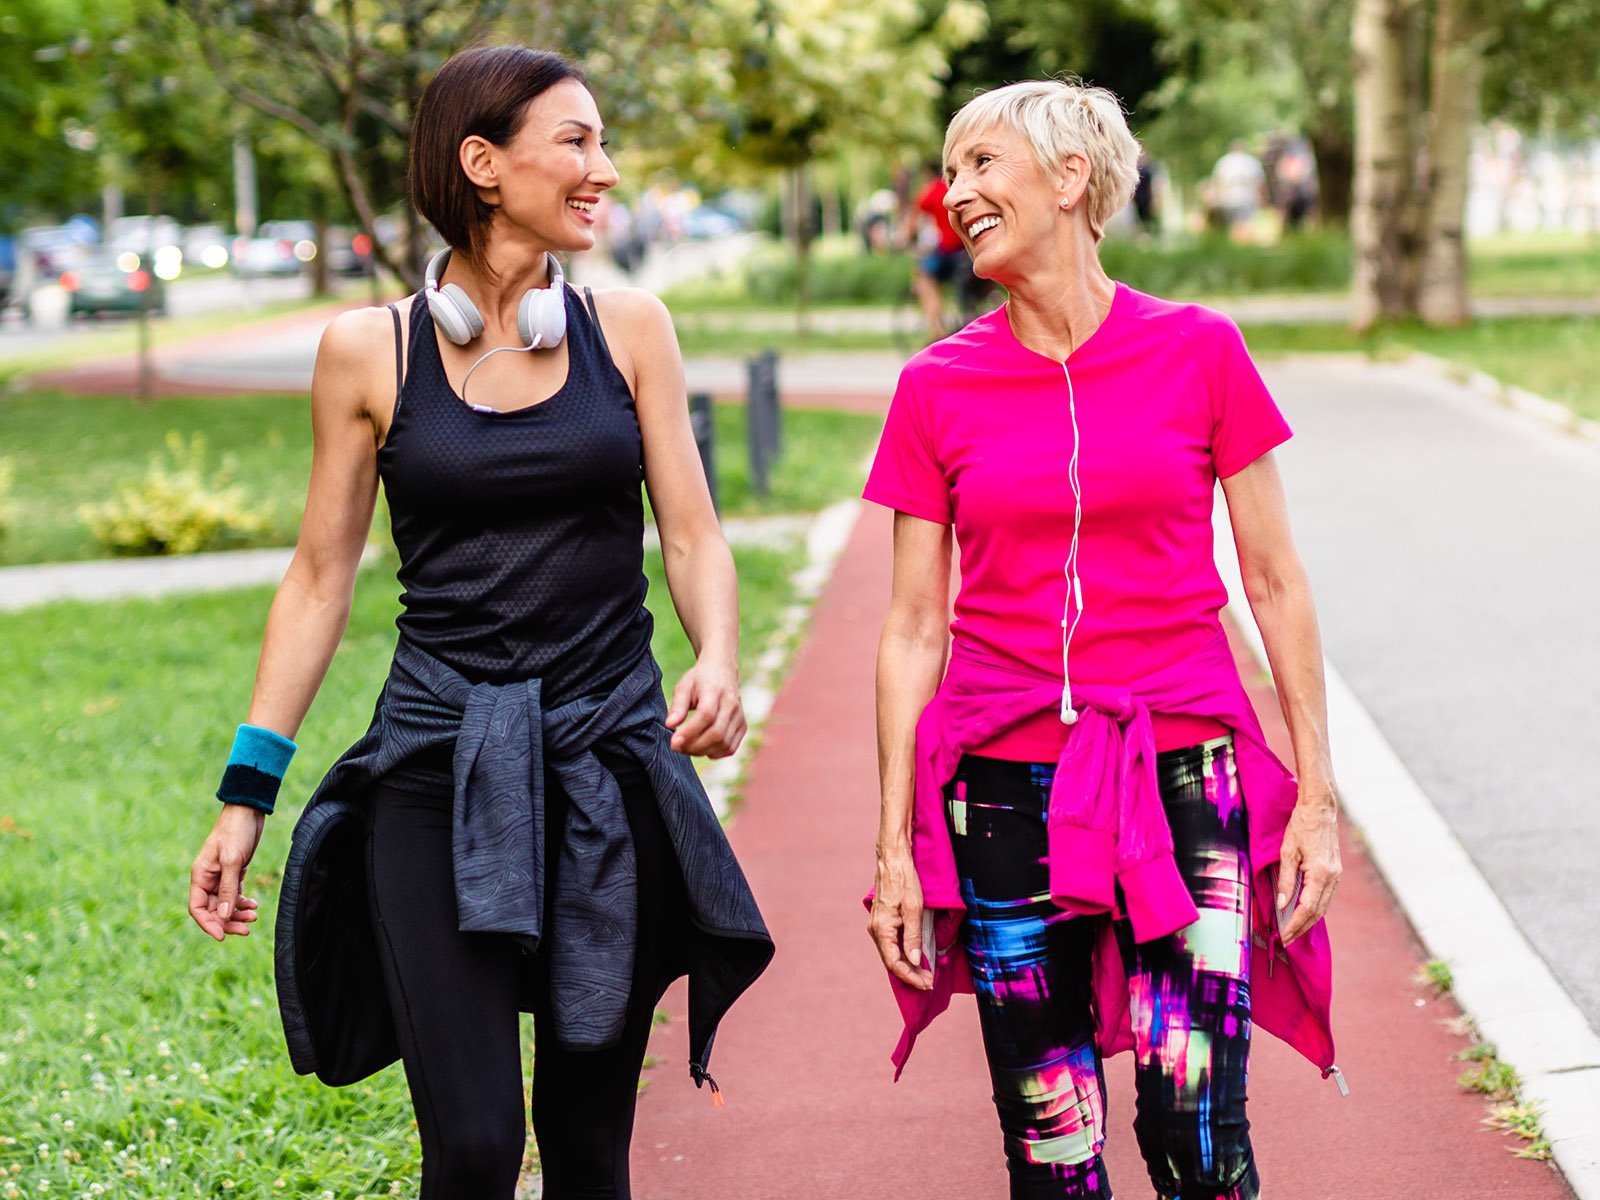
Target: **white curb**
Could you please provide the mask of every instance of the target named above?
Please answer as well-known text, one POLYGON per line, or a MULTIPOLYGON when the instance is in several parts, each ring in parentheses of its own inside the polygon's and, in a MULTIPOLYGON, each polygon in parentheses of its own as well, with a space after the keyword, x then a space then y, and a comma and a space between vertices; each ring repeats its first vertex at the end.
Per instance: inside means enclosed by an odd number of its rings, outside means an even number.
MULTIPOLYGON (((1455 998, 1502 1061, 1515 1068, 1522 1084, 1522 1098, 1540 1105, 1542 1125, 1556 1161, 1578 1200, 1600 1200, 1600 1038, 1524 936, 1452 831, 1333 665, 1325 660, 1330 738, 1344 810, 1365 837, 1367 850, 1429 955, 1450 965, 1455 998)), ((1225 506, 1218 497, 1214 518, 1216 563, 1232 600, 1229 610, 1263 670, 1269 669, 1260 635, 1246 603, 1225 506)))

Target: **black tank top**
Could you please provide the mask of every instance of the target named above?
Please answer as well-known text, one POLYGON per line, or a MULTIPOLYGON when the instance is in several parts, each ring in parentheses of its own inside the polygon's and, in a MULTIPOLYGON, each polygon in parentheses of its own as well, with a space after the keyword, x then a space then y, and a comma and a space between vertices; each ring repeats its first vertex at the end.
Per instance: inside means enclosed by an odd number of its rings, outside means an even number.
POLYGON ((390 507, 403 593, 397 625, 405 637, 470 679, 496 683, 539 677, 547 706, 614 687, 649 645, 653 621, 644 606, 647 584, 643 571, 642 444, 634 399, 610 355, 594 313, 569 287, 565 292, 569 369, 565 384, 547 400, 506 412, 483 412, 467 406, 447 381, 433 324, 422 296, 414 297, 410 317, 409 359, 393 422, 377 461, 390 507))

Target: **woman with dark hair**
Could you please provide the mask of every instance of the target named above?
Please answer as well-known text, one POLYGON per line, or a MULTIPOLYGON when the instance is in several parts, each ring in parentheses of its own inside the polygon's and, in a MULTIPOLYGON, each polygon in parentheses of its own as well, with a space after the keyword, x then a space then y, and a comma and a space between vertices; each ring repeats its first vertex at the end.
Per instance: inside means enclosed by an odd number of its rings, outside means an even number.
POLYGON ((547 1200, 629 1196, 628 1155, 638 1081, 654 1008, 670 979, 690 975, 691 1075, 702 1085, 717 1021, 771 959, 771 939, 687 756, 732 754, 746 731, 738 694, 736 581, 690 432, 681 359, 666 309, 643 291, 578 292, 565 284, 556 255, 592 247, 595 203, 617 181, 594 100, 574 66, 554 54, 507 46, 469 50, 445 62, 421 97, 411 145, 411 198, 449 244, 429 265, 425 290, 396 305, 340 314, 324 334, 312 387, 314 454, 304 523, 293 561, 271 607, 252 700, 218 793, 225 806, 192 869, 189 912, 212 938, 247 934, 258 913, 242 884, 302 721, 343 632, 381 478, 391 510, 403 594, 396 655, 368 733, 334 765, 300 816, 283 879, 276 952, 280 1008, 295 1067, 341 1085, 402 1058, 421 1135, 423 1199, 512 1197, 526 1146, 518 1011, 535 1014, 534 1124, 547 1200), (642 482, 648 488, 674 604, 698 657, 665 704, 644 604, 642 482))

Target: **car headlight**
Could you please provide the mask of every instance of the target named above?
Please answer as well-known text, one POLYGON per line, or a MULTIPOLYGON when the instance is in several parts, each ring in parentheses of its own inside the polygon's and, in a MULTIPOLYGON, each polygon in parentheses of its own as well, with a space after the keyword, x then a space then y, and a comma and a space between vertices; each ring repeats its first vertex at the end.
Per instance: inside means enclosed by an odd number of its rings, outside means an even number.
POLYGON ((153 271, 156 276, 164 281, 172 281, 179 277, 182 267, 182 253, 180 248, 174 245, 167 245, 157 249, 154 254, 153 271))

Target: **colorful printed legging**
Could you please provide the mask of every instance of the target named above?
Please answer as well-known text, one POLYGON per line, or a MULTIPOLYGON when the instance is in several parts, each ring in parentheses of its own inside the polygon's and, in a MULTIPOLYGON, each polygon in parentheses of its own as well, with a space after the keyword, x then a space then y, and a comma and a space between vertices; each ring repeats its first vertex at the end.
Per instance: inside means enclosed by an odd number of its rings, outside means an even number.
MULTIPOLYGON (((1010 762, 968 755, 945 794, 967 919, 964 934, 1010 1175, 1012 1200, 1113 1196, 1100 1156, 1105 1138, 1105 1088, 1092 1008, 1091 959, 1107 918, 1072 916, 1052 904, 1048 892, 1046 815, 1054 765, 1010 762)), ((1166 938, 1135 945, 1125 917, 1114 924, 1128 978, 1136 1057, 1136 1137, 1157 1194, 1167 1200, 1253 1200, 1260 1191, 1244 1112, 1250 1024, 1249 961, 1250 929, 1247 837, 1231 742, 1225 738, 1158 755, 1159 788, 1175 842, 1177 863, 1201 915, 1196 923, 1166 938)))

